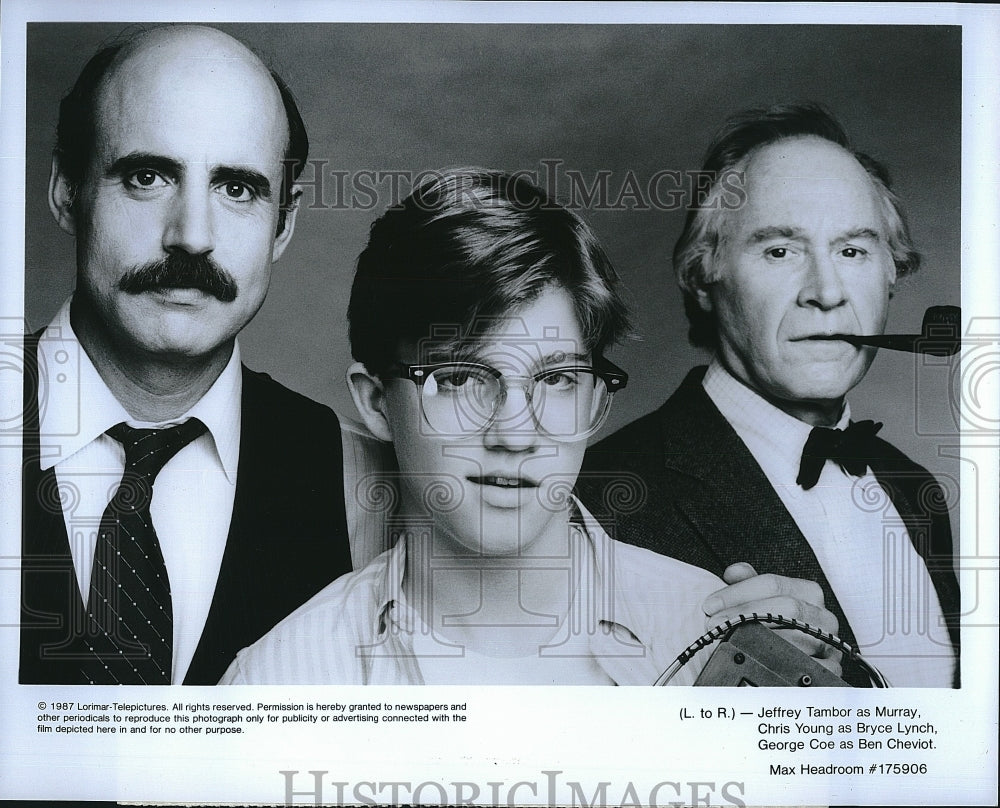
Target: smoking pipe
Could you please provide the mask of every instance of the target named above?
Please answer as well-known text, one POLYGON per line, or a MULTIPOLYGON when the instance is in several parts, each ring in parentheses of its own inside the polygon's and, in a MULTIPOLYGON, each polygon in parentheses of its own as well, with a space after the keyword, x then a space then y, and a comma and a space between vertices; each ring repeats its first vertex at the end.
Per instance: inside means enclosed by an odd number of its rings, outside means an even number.
POLYGON ((920 334, 897 334, 865 335, 835 334, 811 337, 820 340, 843 340, 857 347, 866 346, 885 348, 893 350, 927 354, 944 357, 953 355, 959 351, 961 343, 960 339, 961 309, 957 306, 932 306, 925 311, 920 334))

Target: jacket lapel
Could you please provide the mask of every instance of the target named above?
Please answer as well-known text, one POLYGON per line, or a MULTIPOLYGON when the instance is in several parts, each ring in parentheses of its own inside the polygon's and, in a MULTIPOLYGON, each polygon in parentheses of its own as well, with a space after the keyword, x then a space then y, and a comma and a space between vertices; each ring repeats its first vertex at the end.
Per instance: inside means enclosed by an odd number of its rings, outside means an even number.
POLYGON ((726 566, 730 559, 740 559, 752 564, 758 573, 772 572, 819 581, 830 598, 833 594, 815 556, 801 532, 749 450, 700 386, 705 371, 699 368, 687 377, 677 392, 660 410, 664 425, 663 455, 665 468, 684 489, 676 504, 726 566))

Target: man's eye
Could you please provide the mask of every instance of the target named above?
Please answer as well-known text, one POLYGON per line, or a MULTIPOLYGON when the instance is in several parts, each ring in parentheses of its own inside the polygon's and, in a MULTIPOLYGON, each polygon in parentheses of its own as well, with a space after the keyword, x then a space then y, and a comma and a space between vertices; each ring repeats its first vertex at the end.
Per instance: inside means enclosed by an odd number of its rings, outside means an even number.
POLYGON ((241 202, 251 201, 255 196, 253 190, 247 185, 241 182, 228 182, 219 187, 221 191, 228 199, 241 202))
POLYGON ((146 169, 141 169, 130 174, 125 177, 125 183, 134 188, 149 189, 157 188, 166 186, 166 181, 160 174, 155 171, 146 169))
POLYGON ((782 259, 788 256, 788 249, 784 247, 772 247, 765 250, 765 255, 770 258, 782 259))
POLYGON ((549 372, 542 376, 540 380, 542 384, 554 390, 569 390, 576 387, 580 384, 580 372, 569 370, 558 370, 549 372))
POLYGON ((473 380, 468 371, 455 371, 438 377, 439 384, 446 387, 458 388, 463 386, 473 380))
POLYGON ((856 247, 846 247, 841 250, 841 255, 846 258, 857 258, 866 255, 866 251, 856 247))
POLYGON ((441 368, 433 372, 429 378, 433 380, 436 389, 451 390, 468 389, 485 383, 483 375, 472 368, 459 367, 441 368))

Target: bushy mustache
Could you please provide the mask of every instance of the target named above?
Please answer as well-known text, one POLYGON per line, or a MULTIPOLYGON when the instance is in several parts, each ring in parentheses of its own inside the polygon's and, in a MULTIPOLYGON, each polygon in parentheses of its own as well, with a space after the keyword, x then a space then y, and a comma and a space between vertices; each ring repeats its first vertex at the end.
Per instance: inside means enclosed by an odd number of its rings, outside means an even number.
POLYGON ((238 291, 237 283, 231 274, 214 262, 209 256, 202 254, 197 255, 181 252, 168 254, 164 259, 132 268, 125 273, 118 283, 120 291, 135 294, 166 288, 192 288, 199 289, 215 297, 222 302, 231 302, 236 299, 238 291))

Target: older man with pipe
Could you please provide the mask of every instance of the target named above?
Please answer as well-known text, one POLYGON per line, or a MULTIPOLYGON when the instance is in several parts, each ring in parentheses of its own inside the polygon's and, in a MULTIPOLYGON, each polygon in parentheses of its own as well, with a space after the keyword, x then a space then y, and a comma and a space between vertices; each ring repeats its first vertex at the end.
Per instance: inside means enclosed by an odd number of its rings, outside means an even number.
MULTIPOLYGON (((876 434, 881 424, 852 421, 846 394, 863 379, 877 351, 864 337, 882 334, 894 282, 919 266, 900 206, 882 166, 852 147, 841 125, 817 104, 795 104, 753 111, 731 118, 710 147, 704 168, 715 178, 705 203, 690 212, 674 253, 674 267, 684 295, 693 343, 715 350, 710 367, 695 369, 662 407, 589 449, 579 488, 615 537, 696 564, 722 576, 731 585, 710 597, 703 607, 713 623, 751 612, 770 612, 822 625, 827 610, 837 617, 839 636, 854 645, 897 686, 958 686, 958 593, 948 512, 936 480, 876 434), (624 472, 639 483, 642 506, 616 514, 608 489, 624 472)), ((845 659, 844 677, 861 685, 867 678, 845 659)), ((815 656, 828 656, 825 643, 804 642, 815 656)))

